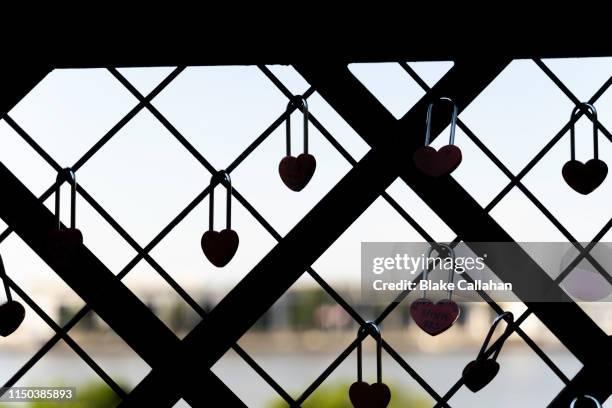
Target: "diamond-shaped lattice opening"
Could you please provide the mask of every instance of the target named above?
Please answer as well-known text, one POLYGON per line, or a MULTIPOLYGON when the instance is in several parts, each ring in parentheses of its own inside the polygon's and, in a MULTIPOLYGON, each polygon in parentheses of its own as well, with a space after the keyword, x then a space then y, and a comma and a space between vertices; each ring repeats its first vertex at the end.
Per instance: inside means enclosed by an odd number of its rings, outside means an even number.
POLYGON ((51 350, 28 371, 14 386, 19 387, 75 387, 75 406, 91 406, 92 400, 101 406, 115 407, 120 399, 109 386, 105 383, 100 378, 64 341, 60 340, 51 350))
POLYGON ((15 234, 11 234, 0 246, 5 267, 7 273, 26 294, 35 301, 38 306, 54 320, 59 323, 74 315, 78 309, 84 305, 83 300, 28 246, 15 234))
MULTIPOLYGON (((199 299, 210 307, 214 305, 232 288, 272 249, 276 242, 270 235, 234 197, 232 204, 232 228, 238 233, 240 242, 237 252, 228 265, 221 269, 214 266, 208 261, 203 253, 200 242, 203 233, 208 230, 209 202, 208 197, 199 205, 156 246, 151 253, 154 259, 173 276, 180 285, 195 298, 199 299)), ((225 228, 225 203, 226 195, 224 187, 217 187, 215 193, 215 228, 219 230, 225 228)))
POLYGON ((500 226, 517 242, 562 242, 567 240, 561 233, 545 216, 533 203, 529 201, 522 192, 515 188, 501 200, 501 201, 490 213, 500 226))
POLYGON ((69 334, 83 349, 116 383, 120 384, 127 393, 134 387, 148 374, 151 369, 148 364, 141 359, 132 348, 130 348, 95 312, 90 312, 70 330, 69 334))
POLYGON ((224 382, 231 391, 244 403, 249 407, 264 407, 276 393, 273 388, 268 385, 235 351, 229 349, 213 366, 211 370, 220 380, 224 382))
POLYGON ((247 67, 189 67, 165 90, 152 102, 182 134, 217 168, 225 168, 260 134, 286 109, 287 100, 256 66, 247 67))
POLYGON ((574 106, 532 61, 524 60, 515 60, 462 112, 461 118, 466 124, 493 153, 516 175, 537 153, 567 122, 574 106))
POLYGON ((598 58, 570 58, 548 59, 542 61, 563 83, 579 100, 584 101, 588 100, 601 86, 605 82, 609 79, 612 74, 612 58, 606 57, 598 58))
POLYGON ((117 70, 120 74, 128 80, 141 94, 145 96, 152 91, 174 70, 174 67, 148 67, 144 68, 121 68, 117 70))
POLYGON ((354 326, 352 318, 307 275, 303 275, 258 321, 240 340, 239 344, 257 361, 268 374, 287 390, 304 389, 351 343, 353 336, 350 329, 354 326))
MULTIPOLYGON (((178 336, 182 338, 201 320, 199 315, 153 268, 146 261, 140 261, 128 275, 121 281, 145 304, 178 336)), ((194 298, 197 303, 202 299, 194 298)))
POLYGON ((148 111, 142 111, 105 145, 78 173, 78 179, 96 199, 141 245, 145 245, 156 234, 190 201, 200 192, 209 181, 210 175, 148 111))
MULTIPOLYGON (((388 187, 386 191, 394 201, 398 203, 410 216, 414 218, 421 227, 435 240, 439 242, 450 242, 457 236, 436 213, 405 183, 401 179, 397 179, 388 187)), ((425 237, 422 237, 416 241, 425 240, 425 237)), ((407 238, 402 241, 408 241, 407 238)), ((390 210, 395 212, 395 209, 390 210)))
POLYGON ((425 93, 422 89, 404 70, 398 63, 356 63, 354 64, 349 64, 349 70, 378 100, 394 117, 398 119, 402 117, 425 93))
POLYGON ((182 399, 181 399, 172 407, 175 408, 191 408, 191 406, 186 402, 182 399))
POLYGON ((58 162, 68 166, 75 162, 125 115, 135 106, 136 101, 106 69, 62 69, 53 71, 10 111, 11 117, 19 124, 58 162))

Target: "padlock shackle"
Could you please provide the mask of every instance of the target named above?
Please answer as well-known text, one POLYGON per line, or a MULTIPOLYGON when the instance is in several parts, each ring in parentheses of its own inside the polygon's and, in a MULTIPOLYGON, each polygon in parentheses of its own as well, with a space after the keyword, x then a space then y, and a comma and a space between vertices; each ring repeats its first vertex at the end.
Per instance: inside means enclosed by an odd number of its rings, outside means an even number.
POLYGON ((448 97, 440 97, 440 98, 429 103, 427 110, 426 123, 426 127, 425 146, 429 146, 431 138, 432 113, 435 102, 447 102, 451 104, 453 108, 450 129, 449 144, 452 145, 454 144, 456 128, 458 112, 458 107, 452 99, 448 97))
POLYGON ((214 230, 214 193, 217 183, 223 183, 224 181, 228 184, 225 185, 227 194, 226 195, 226 229, 231 229, 231 213, 232 205, 231 207, 232 197, 232 185, 231 178, 229 174, 226 170, 219 170, 211 177, 209 197, 209 229, 210 231, 214 230))
POLYGON ((514 321, 514 315, 510 312, 504 312, 495 318, 478 355, 477 360, 483 359, 490 341, 495 330, 499 323, 506 318, 508 318, 507 326, 504 332, 501 337, 503 339, 494 352, 491 360, 496 360, 507 338, 506 334, 513 329, 511 327, 514 321))
POLYGON ((76 226, 76 189, 77 185, 76 180, 76 176, 71 168, 66 168, 59 171, 56 180, 55 189, 56 187, 55 196, 55 214, 57 229, 60 230, 61 228, 60 212, 61 202, 60 198, 61 192, 61 187, 64 182, 70 183, 71 187, 71 204, 70 227, 73 230, 76 226))
MULTIPOLYGON (((376 340, 377 346, 376 354, 377 366, 377 383, 382 383, 382 335, 379 326, 373 321, 367 321, 364 326, 360 326, 357 336, 358 338, 366 331, 376 340)), ((362 381, 362 340, 359 340, 357 347, 357 375, 358 383, 362 381)))
POLYGON ((8 302, 12 301, 12 297, 4 265, 2 258, 0 254, 0 277, 2 280, 4 285, 6 296, 7 302, 8 302))
POLYGON ((598 160, 598 126, 597 111, 592 104, 587 102, 584 102, 577 105, 572 111, 570 120, 571 124, 570 129, 570 140, 571 160, 575 160, 575 124, 577 120, 575 118, 578 113, 584 108, 585 108, 591 112, 592 116, 591 120, 593 124, 593 143, 594 159, 598 160))
MULTIPOLYGON (((595 403, 595 407, 598 408, 602 408, 602 406, 600 402, 594 397, 590 395, 583 395, 583 398, 586 398, 591 400, 595 403)), ((579 397, 575 397, 572 401, 570 405, 570 408, 574 408, 576 403, 577 402, 579 397)))
POLYGON ((296 105, 296 109, 300 109, 298 103, 301 103, 302 107, 303 117, 303 127, 304 149, 304 154, 308 154, 308 127, 309 117, 308 106, 306 98, 302 95, 296 95, 288 102, 286 110, 286 155, 291 157, 291 107, 296 105))
MULTIPOLYGON (((452 261, 452 267, 449 272, 449 276, 448 281, 450 283, 454 281, 454 277, 456 261, 456 257, 454 249, 450 245, 446 244, 435 243, 435 245, 441 248, 445 248, 449 253, 451 257, 452 261)), ((429 259, 434 249, 436 249, 432 244, 427 253, 427 262, 424 266, 422 273, 422 280, 428 280, 429 270, 429 259)), ((449 289, 448 292, 448 299, 451 300, 452 298, 453 290, 449 289)), ((426 298, 427 290, 423 290, 422 298, 426 298)), ((441 252, 437 258, 440 258, 441 252)), ((434 264, 435 267, 435 261, 434 264)))

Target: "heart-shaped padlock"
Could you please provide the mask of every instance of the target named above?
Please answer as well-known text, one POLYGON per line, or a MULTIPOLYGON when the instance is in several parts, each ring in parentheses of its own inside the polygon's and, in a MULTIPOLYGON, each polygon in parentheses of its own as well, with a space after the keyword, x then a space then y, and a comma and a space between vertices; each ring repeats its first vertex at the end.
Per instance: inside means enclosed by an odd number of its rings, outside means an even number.
POLYGON ((296 96, 289 101, 286 111, 286 156, 279 162, 279 174, 284 184, 293 191, 299 192, 308 184, 314 174, 316 167, 316 161, 313 155, 308 153, 308 135, 309 117, 307 101, 304 96, 296 96), (291 155, 291 109, 293 105, 298 106, 300 103, 303 115, 304 152, 296 157, 291 155))
POLYGON ((391 392, 388 386, 382 382, 382 338, 380 330, 376 323, 371 321, 366 323, 366 327, 360 327, 358 334, 358 339, 366 331, 375 338, 376 342, 377 376, 377 382, 372 384, 363 381, 362 376, 362 340, 359 340, 357 347, 357 381, 352 384, 349 389, 349 398, 354 408, 383 408, 387 407, 391 399, 391 392))
POLYGON ((210 185, 209 200, 209 228, 203 235, 201 239, 201 246, 204 253, 208 260, 214 265, 218 267, 224 267, 231 261, 237 250, 239 243, 239 238, 237 232, 231 229, 231 211, 232 189, 231 179, 227 171, 221 170, 212 177, 210 185), (219 232, 214 230, 214 191, 217 182, 223 181, 227 182, 226 189, 227 193, 226 200, 226 228, 219 232))
POLYGON ((573 109, 570 120, 571 121, 570 134, 571 160, 565 163, 562 169, 562 175, 567 184, 573 189, 579 193, 585 195, 589 194, 602 184, 606 177, 608 172, 608 168, 605 162, 599 159, 598 154, 598 125, 597 112, 594 106, 589 103, 583 103, 573 109), (593 125, 593 144, 594 158, 584 163, 575 159, 575 118, 581 107, 586 109, 591 112, 593 125))
POLYGON ((48 233, 49 247, 56 261, 64 266, 71 262, 75 251, 79 246, 83 244, 83 236, 80 230, 76 228, 76 192, 77 186, 75 174, 69 167, 58 172, 56 180, 55 203, 55 218, 56 226, 48 233), (61 197, 61 185, 67 181, 70 185, 70 191, 71 195, 70 202, 71 213, 70 214, 70 228, 63 228, 60 217, 61 197))
POLYGON ((0 305, 0 336, 6 337, 13 333, 21 324, 23 322, 25 315, 25 309, 20 303, 12 299, 12 295, 10 289, 8 280, 1 255, 0 258, 0 277, 3 281, 6 297, 6 303, 0 305))
MULTIPOLYGON (((424 331, 432 336, 435 336, 447 330, 453 325, 460 315, 460 308, 452 299, 452 290, 448 290, 448 299, 441 300, 435 303, 426 297, 427 290, 424 290, 422 297, 412 302, 410 309, 411 316, 417 325, 424 331)), ((435 244, 439 247, 447 250, 451 257, 451 268, 449 272, 449 283, 452 283, 454 279, 455 259, 455 253, 451 246, 444 244, 435 244)), ((428 280, 429 266, 426 265, 422 273, 422 280, 428 280)), ((428 251, 426 259, 430 259, 434 248, 432 245, 428 251)))
POLYGON ((442 97, 437 100, 452 103, 452 116, 450 130, 449 144, 437 150, 429 145, 431 138, 431 121, 434 102, 429 103, 427 111, 425 144, 414 152, 413 159, 415 166, 423 173, 431 177, 440 177, 449 175, 458 167, 462 160, 462 154, 460 148, 454 144, 458 111, 457 105, 449 97, 442 97))
POLYGON ((513 314, 509 312, 505 312, 496 317, 487 335, 479 353, 476 359, 470 362, 464 369, 462 375, 463 381, 467 388, 474 392, 479 391, 491 382, 499 372, 500 367, 497 358, 505 341, 512 331, 512 324, 514 320, 513 314), (502 335, 499 341, 489 350, 487 350, 488 345, 495 330, 500 321, 506 319, 507 323, 506 331, 502 335), (492 357, 488 359, 487 354, 492 353, 492 357))

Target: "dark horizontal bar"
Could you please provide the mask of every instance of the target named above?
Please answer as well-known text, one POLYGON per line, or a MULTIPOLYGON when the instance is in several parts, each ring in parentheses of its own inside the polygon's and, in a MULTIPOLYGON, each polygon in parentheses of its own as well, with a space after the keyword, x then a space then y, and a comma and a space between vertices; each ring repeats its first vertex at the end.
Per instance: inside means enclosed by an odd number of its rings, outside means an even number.
MULTIPOLYGON (((562 58, 612 56, 612 49, 605 37, 594 36, 587 41, 578 41, 567 36, 567 30, 557 30, 542 37, 540 32, 522 27, 511 32, 512 41, 503 41, 500 36, 493 47, 477 36, 459 35, 454 24, 437 24, 434 35, 425 35, 421 26, 412 28, 403 27, 399 32, 375 34, 375 30, 365 30, 363 25, 345 28, 339 36, 337 26, 327 28, 317 25, 317 36, 311 36, 312 27, 295 22, 288 25, 279 25, 276 19, 265 24, 259 19, 252 25, 225 25, 221 28, 205 24, 185 24, 177 35, 167 30, 155 34, 142 35, 140 29, 130 32, 113 27, 113 32, 104 32, 103 27, 93 28, 80 25, 61 33, 56 30, 46 30, 44 36, 24 40, 13 47, 10 43, 2 47, 7 60, 42 64, 59 68, 85 68, 115 66, 132 67, 190 65, 246 65, 269 64, 377 62, 466 59, 475 56, 514 58, 562 58), (77 32, 81 41, 74 42, 74 32, 77 32), (261 30, 264 26, 275 27, 275 30, 261 30)), ((479 27, 489 32, 491 28, 479 27)))

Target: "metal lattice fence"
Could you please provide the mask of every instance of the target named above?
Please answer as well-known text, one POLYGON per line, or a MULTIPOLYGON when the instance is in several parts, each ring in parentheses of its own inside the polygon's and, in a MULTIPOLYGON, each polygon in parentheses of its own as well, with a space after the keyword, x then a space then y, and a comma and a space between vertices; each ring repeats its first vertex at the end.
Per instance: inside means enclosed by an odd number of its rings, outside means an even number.
MULTIPOLYGON (((44 229, 40 226, 50 222, 51 215, 41 204, 54 193, 57 185, 52 185, 34 202, 28 191, 5 168, 0 170, 0 181, 14 193, 14 204, 4 204, 0 211, 9 228, 0 235, 1 242, 15 230, 87 303, 64 326, 59 326, 13 279, 7 278, 10 288, 56 332, 3 386, 13 386, 62 339, 123 400, 124 406, 151 406, 146 402, 173 403, 180 394, 193 406, 205 406, 201 396, 185 390, 205 387, 219 400, 224 400, 230 407, 243 405, 224 384, 210 372, 210 367, 223 351, 222 347, 232 348, 290 406, 300 406, 358 346, 369 333, 363 331, 298 397, 289 393, 234 341, 226 345, 226 340, 251 328, 253 318, 275 301, 301 273, 300 267, 363 328, 367 322, 304 258, 295 261, 296 272, 274 288, 263 292, 264 301, 253 309, 253 314, 237 321, 235 331, 216 340, 207 340, 219 322, 230 317, 226 312, 235 310, 231 292, 221 306, 208 313, 150 254, 211 192, 212 185, 204 189, 147 244, 142 247, 80 183, 76 191, 138 253, 115 276, 86 249, 74 257, 76 268, 88 269, 88 283, 71 268, 61 267, 44 246, 44 229), (152 367, 153 372, 130 394, 112 379, 68 333, 91 310, 95 311, 152 367), (119 282, 142 260, 149 264, 203 320, 184 340, 180 341, 119 282), (201 367, 201 375, 189 378, 189 372, 171 374, 169 368, 187 360, 201 367), (175 374, 178 378, 165 386, 170 390, 161 397, 152 392, 156 385, 175 374), (96 291, 105 287, 113 294, 115 305, 109 306, 96 291), (128 324, 134 317, 141 323, 137 329, 128 324), (160 355, 157 348, 163 348, 167 355, 160 355), (156 345, 148 344, 151 337, 156 339, 156 345), (199 347, 198 354, 190 352, 199 347)), ((550 327, 563 321, 551 316, 550 305, 528 305, 527 310, 514 321, 505 336, 516 333, 567 387, 551 404, 562 407, 575 396, 588 393, 607 398, 612 390, 609 383, 606 388, 594 380, 602 366, 610 362, 609 350, 599 350, 601 357, 597 362, 588 348, 610 343, 607 338, 575 304, 566 304, 571 316, 582 319, 576 326, 606 338, 571 342, 572 336, 562 327, 550 327), (552 360, 521 328, 521 324, 534 312, 585 365, 575 379, 569 379, 552 360)), ((520 172, 513 174, 460 118, 457 125, 510 181, 481 211, 487 215, 515 188, 519 189, 564 236, 581 254, 554 280, 559 285, 585 256, 611 284, 612 278, 588 253, 612 227, 612 217, 585 248, 527 188, 522 180, 567 133, 573 122, 565 124, 520 172)), ((362 100, 373 106, 378 103, 359 90, 343 99, 344 85, 358 87, 345 71, 345 67, 329 70, 301 65, 296 67, 312 85, 302 96, 307 99, 318 90, 348 123, 370 144, 373 152, 387 154, 387 146, 365 135, 370 130, 353 116, 370 110, 365 106, 355 110, 352 117, 345 113, 362 100)), ((89 150, 68 168, 76 173, 141 110, 148 110, 204 169, 213 175, 218 171, 151 102, 186 68, 177 67, 147 95, 143 95, 115 68, 108 70, 139 102, 89 150)), ((422 125, 415 118, 422 118, 423 105, 437 95, 460 92, 465 88, 475 88, 467 97, 456 96, 463 110, 488 82, 479 78, 480 71, 464 74, 472 65, 460 62, 432 89, 407 63, 399 62, 400 66, 427 94, 399 122, 417 128, 422 125), (458 85, 461 75, 468 77, 458 85)), ((274 263, 286 260, 286 253, 301 242, 300 234, 307 238, 309 233, 298 226, 284 238, 237 189, 233 187, 232 195, 279 244, 272 253, 274 263)), ((382 336, 382 347, 436 402, 436 407, 449 406, 448 402, 464 383, 459 373, 456 384, 450 384, 447 392, 441 396, 382 336)), ((281 105, 277 119, 223 170, 230 174, 300 107, 292 103, 287 112, 281 105)), ((373 160, 368 153, 359 163, 334 137, 311 112, 309 122, 354 169, 356 177, 368 174, 367 162, 373 160)), ((8 113, 2 119, 59 174, 63 168, 8 113)), ((381 196, 426 242, 437 242, 397 201, 384 191, 372 191, 370 197, 381 196)), ((577 107, 581 102, 541 60, 535 59, 535 63, 577 107)), ((290 100, 295 97, 265 65, 258 68, 290 100)), ((410 293, 405 291, 398 301, 389 305, 373 321, 380 325, 410 293)), ((262 289, 250 273, 239 285, 238 292, 262 289)), ((505 310, 481 290, 482 299, 499 315, 505 310)), ((588 101, 594 104, 612 84, 610 77, 588 101)), ((418 192, 421 181, 415 175, 407 175, 405 181, 418 192)), ((459 233, 451 245, 473 238, 460 233, 461 225, 455 224, 453 229, 459 233)), ((324 214, 316 209, 307 215, 309 221, 315 219, 322 225, 324 214)), ((331 237, 312 247, 313 253, 323 251, 331 237)), ((598 121, 597 128, 612 142, 612 134, 598 121)), ((387 119, 384 114, 375 112, 370 120, 387 119)), ((506 64, 497 63, 490 71, 499 72, 506 64)), ((358 202, 353 213, 359 214, 365 208, 358 202)), ((585 114, 592 119, 590 112, 581 110, 573 121, 585 114)), ((452 186, 452 194, 468 194, 452 186)), ((436 126, 435 135, 446 125, 440 122, 436 126)), ((345 228, 339 223, 333 230, 339 233, 345 228)), ((423 188, 426 202, 433 197, 423 188)), ((429 203, 436 211, 442 204, 429 203)), ((350 194, 340 207, 352 201, 350 194)), ((380 129, 394 129, 392 123, 380 129)), ((495 344, 488 349, 489 354, 495 350, 495 344)), ((319 205, 327 205, 324 199, 319 205)))

